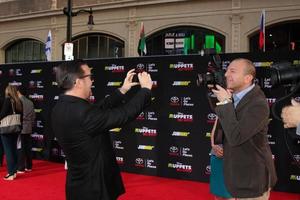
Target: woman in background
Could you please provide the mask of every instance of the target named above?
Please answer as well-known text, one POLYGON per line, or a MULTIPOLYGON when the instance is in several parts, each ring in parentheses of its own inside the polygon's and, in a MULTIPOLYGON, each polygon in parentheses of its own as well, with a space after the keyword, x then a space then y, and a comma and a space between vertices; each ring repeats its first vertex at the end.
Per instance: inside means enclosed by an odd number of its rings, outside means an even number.
MULTIPOLYGON (((2 133, 1 136, 2 141, 4 150, 6 156, 7 170, 7 174, 4 178, 4 180, 13 180, 16 178, 17 166, 17 144, 18 136, 21 132, 18 132, 14 133, 2 133)), ((3 104, 1 108, 0 116, 0 120, 1 120, 5 117, 11 114, 15 111, 15 113, 23 115, 22 114, 22 105, 21 101, 18 96, 16 87, 11 85, 8 85, 5 90, 5 98, 3 104)))
POLYGON ((226 188, 224 180, 223 169, 223 148, 222 144, 215 144, 214 137, 218 121, 218 118, 216 118, 213 128, 211 132, 211 148, 212 146, 210 162, 211 167, 210 182, 210 191, 214 196, 215 200, 234 200, 226 188))

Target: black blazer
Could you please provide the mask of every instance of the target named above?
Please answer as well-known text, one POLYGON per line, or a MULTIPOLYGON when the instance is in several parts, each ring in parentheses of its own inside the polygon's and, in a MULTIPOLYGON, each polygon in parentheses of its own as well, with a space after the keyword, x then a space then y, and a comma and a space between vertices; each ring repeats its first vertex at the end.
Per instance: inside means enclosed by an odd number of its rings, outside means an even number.
MULTIPOLYGON (((3 102, 2 106, 1 107, 0 116, 0 120, 1 120, 5 117, 9 115, 13 114, 13 110, 11 101, 9 97, 6 97, 3 102)), ((14 107, 15 113, 23 115, 22 111, 23 110, 19 111, 15 108, 14 107)))
POLYGON ((277 180, 272 154, 268 142, 267 135, 269 119, 269 107, 267 103, 266 98, 259 86, 256 86, 243 97, 235 109, 233 104, 230 103, 216 107, 216 112, 219 118, 225 136, 224 143, 224 171, 225 185, 233 197, 238 198, 248 198, 261 196, 270 187, 274 186, 277 180))
POLYGON ((150 90, 143 88, 126 104, 121 106, 124 94, 123 96, 118 90, 99 104, 92 105, 87 101, 77 97, 66 95, 61 95, 57 103, 52 110, 52 126, 54 133, 66 156, 68 167, 66 185, 66 196, 67 200, 114 200, 121 194, 125 192, 119 169, 111 142, 110 135, 108 131, 113 128, 119 127, 136 118, 143 109, 151 100, 150 90))

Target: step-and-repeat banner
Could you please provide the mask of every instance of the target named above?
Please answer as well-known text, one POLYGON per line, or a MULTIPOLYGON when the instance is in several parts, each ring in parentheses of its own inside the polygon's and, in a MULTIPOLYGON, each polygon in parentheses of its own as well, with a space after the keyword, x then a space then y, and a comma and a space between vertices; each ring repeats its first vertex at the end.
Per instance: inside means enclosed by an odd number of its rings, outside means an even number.
MULTIPOLYGON (((121 86, 128 70, 134 68, 147 71, 151 74, 153 82, 153 90, 152 105, 142 112, 134 121, 123 127, 116 127, 110 131, 114 148, 116 152, 116 159, 122 171, 166 177, 208 182, 210 173, 209 153, 210 149, 210 133, 216 117, 208 101, 207 97, 209 92, 204 85, 197 86, 196 81, 198 73, 204 74, 213 61, 212 56, 189 55, 191 56, 169 56, 91 60, 87 61, 94 75, 93 95, 90 99, 91 103, 96 102, 121 86)), ((36 158, 63 161, 64 155, 51 130, 51 124, 50 117, 52 108, 58 99, 60 92, 55 81, 55 68, 61 62, 43 62, 39 63, 8 64, 0 65, 0 97, 4 98, 4 90, 8 83, 18 86, 22 85, 28 88, 28 97, 34 102, 37 118, 32 136, 33 144, 32 150, 36 158)), ((279 179, 276 189, 280 191, 299 192, 300 184, 300 168, 296 166, 300 161, 300 143, 293 133, 286 133, 281 122, 276 120, 271 113, 269 132, 268 136, 279 179)), ((279 98, 290 92, 289 88, 281 86, 277 88, 272 88, 269 70, 272 63, 282 61, 287 61, 300 64, 300 54, 293 53, 285 54, 221 54, 222 67, 226 68, 232 59, 240 57, 248 58, 254 62, 257 68, 257 83, 261 86, 265 93, 270 106, 279 98)), ((129 99, 139 87, 132 89, 127 95, 129 99)))

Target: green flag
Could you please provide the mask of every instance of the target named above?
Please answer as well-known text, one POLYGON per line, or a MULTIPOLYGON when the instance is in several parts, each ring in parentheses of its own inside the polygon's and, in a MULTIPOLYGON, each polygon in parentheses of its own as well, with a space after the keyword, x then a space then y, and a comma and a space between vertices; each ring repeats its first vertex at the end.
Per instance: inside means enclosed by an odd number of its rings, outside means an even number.
POLYGON ((146 40, 144 30, 144 25, 142 21, 141 26, 140 33, 140 37, 138 47, 138 52, 140 56, 146 55, 147 53, 146 44, 146 40))

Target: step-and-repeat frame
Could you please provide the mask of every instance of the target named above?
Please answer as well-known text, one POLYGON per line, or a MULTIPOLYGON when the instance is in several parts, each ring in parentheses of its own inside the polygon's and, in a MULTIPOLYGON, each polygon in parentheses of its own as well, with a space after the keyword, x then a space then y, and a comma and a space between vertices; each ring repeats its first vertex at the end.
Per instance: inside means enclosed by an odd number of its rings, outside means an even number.
MULTIPOLYGON (((216 116, 210 107, 207 96, 208 91, 204 85, 197 86, 196 81, 197 73, 206 73, 209 62, 213 61, 212 56, 189 55, 191 56, 171 56, 86 60, 91 68, 94 75, 93 94, 90 99, 91 103, 95 103, 121 86, 128 70, 134 68, 147 71, 151 74, 153 82, 153 90, 152 105, 145 110, 132 122, 123 127, 116 127, 110 131, 114 148, 116 152, 116 159, 122 171, 159 176, 208 182, 210 171, 209 157, 210 147, 210 133, 216 116)), ((37 118, 32 136, 33 142, 32 150, 36 158, 57 161, 64 161, 64 155, 52 132, 50 119, 51 109, 58 99, 60 92, 55 81, 55 68, 61 62, 43 62, 39 63, 6 64, 0 66, 0 97, 3 98, 6 84, 22 85, 28 88, 28 97, 34 102, 37 118)), ((300 149, 299 140, 291 134, 286 134, 280 122, 273 118, 271 113, 268 138, 273 154, 279 180, 275 189, 280 191, 299 192, 300 184, 300 169, 295 161, 300 161, 300 149), (287 143, 293 155, 288 152, 287 143)), ((248 58, 254 62, 257 68, 257 83, 261 86, 265 93, 270 106, 279 98, 290 91, 284 87, 272 88, 269 72, 270 65, 274 62, 285 61, 300 63, 300 53, 274 54, 250 54, 221 54, 222 67, 226 68, 232 59, 240 57, 248 58)), ((127 93, 128 100, 139 89, 136 87, 127 93)))

